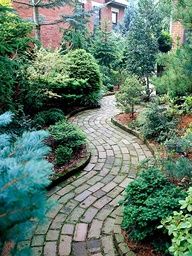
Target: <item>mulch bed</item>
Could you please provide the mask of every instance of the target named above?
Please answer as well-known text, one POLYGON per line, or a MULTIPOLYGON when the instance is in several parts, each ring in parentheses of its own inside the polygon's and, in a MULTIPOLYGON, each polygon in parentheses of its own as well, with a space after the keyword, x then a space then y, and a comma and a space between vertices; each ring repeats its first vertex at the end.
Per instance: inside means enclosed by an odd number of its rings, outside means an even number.
POLYGON ((148 244, 136 243, 134 242, 129 239, 127 234, 126 232, 122 230, 122 233, 125 239, 125 241, 132 252, 134 252, 136 256, 163 256, 159 253, 155 252, 152 246, 152 244, 151 246, 149 242, 148 244))
POLYGON ((134 113, 134 117, 132 119, 132 115, 129 113, 122 113, 116 116, 117 122, 118 120, 121 124, 126 125, 134 121, 134 119, 135 121, 138 115, 137 113, 134 113))

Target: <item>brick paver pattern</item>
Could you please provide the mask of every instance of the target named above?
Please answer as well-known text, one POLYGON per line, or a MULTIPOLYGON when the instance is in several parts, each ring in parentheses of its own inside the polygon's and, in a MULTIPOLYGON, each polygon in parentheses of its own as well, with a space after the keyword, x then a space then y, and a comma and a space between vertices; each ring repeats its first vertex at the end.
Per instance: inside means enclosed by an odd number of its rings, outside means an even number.
POLYGON ((70 120, 78 125, 86 133, 89 145, 92 155, 90 162, 80 174, 70 178, 53 189, 49 193, 49 197, 57 201, 57 203, 49 213, 47 222, 35 228, 33 236, 24 243, 30 243, 34 255, 58 256, 116 256, 117 254, 113 245, 112 230, 120 226, 114 227, 114 220, 119 211, 118 203, 121 199, 125 187, 135 178, 139 161, 152 156, 149 150, 139 139, 116 127, 111 122, 111 118, 121 111, 116 107, 115 96, 108 96, 103 98, 100 109, 88 110, 78 114, 70 120))

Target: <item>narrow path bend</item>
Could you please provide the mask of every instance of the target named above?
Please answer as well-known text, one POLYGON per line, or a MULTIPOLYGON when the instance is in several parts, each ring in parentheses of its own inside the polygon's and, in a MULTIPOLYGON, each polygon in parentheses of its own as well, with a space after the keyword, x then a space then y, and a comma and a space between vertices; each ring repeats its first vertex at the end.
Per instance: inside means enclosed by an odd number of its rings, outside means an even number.
POLYGON ((48 222, 42 226, 38 226, 33 237, 30 241, 34 255, 58 256, 116 256, 117 254, 113 245, 112 232, 114 225, 114 220, 118 210, 117 208, 119 200, 122 198, 122 192, 127 185, 136 175, 136 167, 139 161, 151 155, 150 151, 140 140, 116 127, 111 122, 111 118, 120 111, 116 108, 114 95, 103 98, 101 109, 89 110, 78 114, 71 120, 83 129, 87 136, 92 155, 91 160, 87 167, 82 171, 80 175, 69 179, 56 187, 50 192, 50 196, 58 201, 57 207, 50 213, 48 222))

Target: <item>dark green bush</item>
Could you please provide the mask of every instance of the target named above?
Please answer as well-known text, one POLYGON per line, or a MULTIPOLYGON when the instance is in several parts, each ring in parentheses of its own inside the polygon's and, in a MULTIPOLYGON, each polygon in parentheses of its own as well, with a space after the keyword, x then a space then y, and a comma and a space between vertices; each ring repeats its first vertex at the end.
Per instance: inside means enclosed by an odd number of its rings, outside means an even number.
POLYGON ((66 120, 64 120, 57 122, 55 125, 51 126, 50 126, 49 130, 51 135, 54 139, 57 145, 62 145, 66 147, 72 148, 74 150, 78 148, 86 142, 84 133, 77 127, 76 126, 72 124, 67 122, 66 120))
POLYGON ((35 116, 33 120, 33 123, 36 127, 41 128, 47 126, 52 125, 61 120, 65 118, 63 111, 59 109, 53 108, 52 109, 48 109, 50 110, 40 112, 36 115, 35 116))
POLYGON ((156 244, 161 240, 162 245, 161 246, 166 244, 169 240, 164 231, 156 228, 161 224, 161 220, 172 214, 174 210, 179 210, 179 200, 184 199, 186 194, 179 188, 169 182, 167 178, 163 175, 159 169, 154 168, 150 168, 142 172, 133 182, 129 184, 125 191, 125 197, 123 203, 124 209, 123 213, 124 213, 122 225, 123 229, 127 231, 129 238, 135 241, 143 241, 147 240, 156 244))
POLYGON ((73 151, 70 147, 62 146, 63 145, 59 146, 58 147, 56 150, 56 162, 59 166, 60 165, 67 163, 72 157, 73 151))
POLYGON ((155 103, 154 103, 143 111, 140 115, 138 119, 138 124, 139 122, 140 129, 145 138, 150 139, 154 139, 158 141, 158 142, 162 142, 169 138, 175 134, 175 131, 177 120, 172 117, 167 111, 167 110, 163 108, 155 103))
MULTIPOLYGON (((83 80, 86 81, 84 87, 76 87, 76 91, 75 94, 77 95, 81 95, 81 101, 80 99, 81 104, 85 104, 85 105, 89 104, 89 103, 89 99, 92 94, 95 94, 100 95, 101 83, 101 75, 99 69, 99 67, 96 61, 92 55, 81 49, 79 49, 70 52, 64 56, 64 64, 66 72, 70 79, 72 79, 75 81, 83 80)), ((95 104, 97 104, 97 98, 95 104)), ((92 105, 93 103, 94 102, 90 102, 92 105)))
POLYGON ((166 53, 171 50, 173 42, 173 41, 169 33, 167 32, 162 32, 159 38, 158 39, 159 50, 164 53, 166 53))

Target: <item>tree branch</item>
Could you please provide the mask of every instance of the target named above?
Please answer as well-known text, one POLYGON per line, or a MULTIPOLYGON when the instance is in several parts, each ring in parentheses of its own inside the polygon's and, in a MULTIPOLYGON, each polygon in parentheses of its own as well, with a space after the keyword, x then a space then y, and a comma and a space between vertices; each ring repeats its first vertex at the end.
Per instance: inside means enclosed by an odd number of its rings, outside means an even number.
POLYGON ((15 0, 12 1, 15 3, 16 3, 28 6, 33 7, 33 5, 23 2, 15 0))

